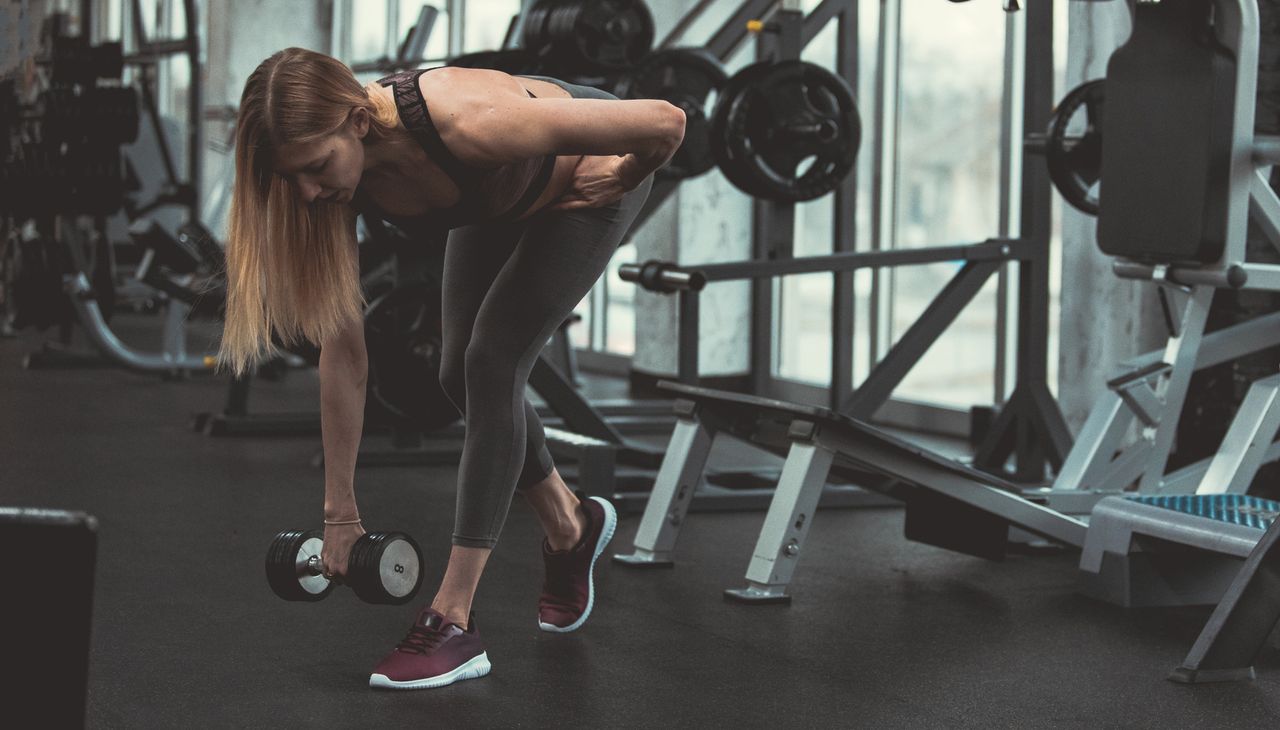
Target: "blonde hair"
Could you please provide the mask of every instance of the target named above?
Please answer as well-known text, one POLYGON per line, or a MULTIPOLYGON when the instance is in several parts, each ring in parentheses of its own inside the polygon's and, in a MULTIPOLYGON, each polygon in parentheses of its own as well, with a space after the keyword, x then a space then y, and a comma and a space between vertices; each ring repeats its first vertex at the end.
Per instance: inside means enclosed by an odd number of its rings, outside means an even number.
POLYGON ((398 118, 395 105, 361 85, 348 67, 330 56, 299 48, 287 48, 265 59, 247 79, 240 102, 235 141, 235 173, 227 233, 227 297, 225 323, 218 363, 240 375, 277 353, 273 335, 287 348, 304 340, 320 345, 363 317, 365 300, 360 283, 353 211, 343 204, 303 203, 294 184, 272 170, 274 152, 283 145, 317 141, 342 130, 354 108, 366 108, 371 121, 365 144, 393 141, 398 118))

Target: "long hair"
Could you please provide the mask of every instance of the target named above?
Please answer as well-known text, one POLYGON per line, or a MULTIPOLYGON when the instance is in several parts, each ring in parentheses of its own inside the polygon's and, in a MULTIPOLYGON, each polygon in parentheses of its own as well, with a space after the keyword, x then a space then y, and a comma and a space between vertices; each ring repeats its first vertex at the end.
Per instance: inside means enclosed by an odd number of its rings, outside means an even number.
POLYGON ((372 120, 365 144, 391 140, 398 118, 395 106, 363 87, 347 66, 329 56, 300 48, 287 48, 265 59, 247 79, 240 102, 235 141, 235 173, 227 233, 227 304, 219 364, 240 375, 277 353, 273 335, 287 348, 304 340, 320 345, 362 317, 365 301, 360 282, 353 213, 346 205, 302 202, 295 185, 272 171, 273 154, 281 145, 316 141, 341 130, 356 107, 366 108, 372 120))

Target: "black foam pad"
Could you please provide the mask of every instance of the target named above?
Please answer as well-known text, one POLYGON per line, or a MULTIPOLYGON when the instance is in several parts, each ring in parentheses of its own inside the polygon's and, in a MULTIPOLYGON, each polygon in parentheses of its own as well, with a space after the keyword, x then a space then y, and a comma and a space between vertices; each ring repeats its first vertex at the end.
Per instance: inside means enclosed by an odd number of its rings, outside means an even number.
POLYGON ((1136 5, 1132 37, 1112 55, 1107 72, 1107 110, 1103 132, 1098 242, 1103 253, 1140 261, 1213 263, 1220 259, 1225 245, 1229 171, 1235 100, 1236 63, 1229 51, 1218 44, 1209 25, 1210 0, 1167 0, 1161 3, 1136 5))

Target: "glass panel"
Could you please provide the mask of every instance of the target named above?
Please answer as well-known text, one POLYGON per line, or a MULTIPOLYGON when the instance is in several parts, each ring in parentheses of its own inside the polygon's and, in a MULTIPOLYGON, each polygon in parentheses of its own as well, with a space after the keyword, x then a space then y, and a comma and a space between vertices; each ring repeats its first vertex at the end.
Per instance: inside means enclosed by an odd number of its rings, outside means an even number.
POLYGON ((385 54, 387 46, 386 32, 387 22, 387 0, 363 0, 353 4, 351 16, 351 27, 350 50, 352 61, 370 61, 381 57, 385 54))
MULTIPOLYGON (((965 408, 976 403, 991 403, 994 383, 997 281, 994 274, 961 315, 930 348, 895 391, 895 396, 965 408)), ((931 300, 960 269, 961 265, 944 263, 903 269, 895 284, 895 302, 903 304, 894 308, 892 325, 895 332, 901 333, 914 324, 931 300), (905 280, 922 291, 912 296, 898 289, 905 280)))
MULTIPOLYGON (((897 248, 907 248, 979 241, 998 233, 1001 108, 1003 95, 1005 14, 996 0, 958 4, 902 3, 900 106, 897 158, 897 248)), ((914 369, 895 395, 961 406, 992 401, 995 361, 995 290, 993 281, 967 308, 914 369)), ((957 266, 944 265, 893 269, 892 336, 895 341, 945 285, 957 266)))
POLYGON ((97 9, 100 20, 98 25, 99 29, 99 37, 98 42, 115 41, 120 41, 122 37, 123 24, 122 15, 122 4, 124 0, 103 0, 97 9))
POLYGON ((501 46, 513 16, 520 11, 520 0, 469 0, 465 8, 464 52, 470 52, 497 49, 501 46))
POLYGON ((148 39, 158 38, 157 21, 158 17, 162 18, 166 11, 167 0, 144 0, 138 4, 141 8, 141 14, 143 27, 148 39))
POLYGON ((416 23, 422 8, 428 4, 440 11, 435 21, 423 58, 440 59, 448 56, 448 45, 450 16, 446 9, 445 0, 435 0, 426 3, 413 0, 401 0, 399 7, 398 31, 396 43, 397 48, 405 41, 411 29, 416 23))

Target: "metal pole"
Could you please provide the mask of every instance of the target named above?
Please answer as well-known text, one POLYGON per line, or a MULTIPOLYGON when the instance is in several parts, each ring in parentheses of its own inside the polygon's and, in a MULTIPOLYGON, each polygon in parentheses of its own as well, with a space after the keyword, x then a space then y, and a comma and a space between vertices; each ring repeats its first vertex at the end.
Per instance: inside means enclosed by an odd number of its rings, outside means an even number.
POLYGON ((188 220, 201 221, 201 195, 203 167, 203 84, 200 60, 200 21, 196 0, 184 0, 187 52, 189 68, 188 105, 188 155, 187 166, 190 197, 187 201, 188 220))
MULTIPOLYGON (((873 176, 872 232, 871 249, 894 248, 896 240, 896 198, 893 186, 897 168, 896 141, 898 117, 899 63, 901 12, 900 0, 885 0, 881 6, 880 40, 877 80, 877 133, 875 137, 873 176)), ((891 322, 892 300, 890 282, 894 273, 890 271, 874 271, 872 281, 869 344, 871 369, 875 366, 891 340, 891 322)))
MULTIPOLYGON (((1017 225, 1017 213, 1012 200, 1013 192, 1019 181, 1017 171, 1022 159, 1022 129, 1019 115, 1023 108, 1024 97, 1022 89, 1025 27, 1022 13, 1007 13, 1006 18, 1005 47, 1005 63, 1000 142, 1000 184, 998 228, 1000 237, 1008 238, 1017 225)), ((995 376, 993 402, 998 404, 1004 402, 1008 393, 1011 358, 1009 351, 1011 310, 1013 304, 1010 266, 1003 266, 998 275, 995 376)))
MULTIPOLYGON (((1051 190, 1047 170, 1041 160, 1023 157, 1022 184, 1021 238, 1032 242, 1036 253, 1031 260, 1020 263, 1018 284, 1017 365, 1017 387, 1047 388, 1048 317, 1049 303, 1049 253, 1051 233, 1051 190)), ((1024 13, 1026 26, 1023 129, 1040 130, 1046 128, 1054 104, 1053 33, 1053 11, 1051 3, 1028 3, 1024 13)), ((1038 444, 1029 419, 1019 419, 1016 454, 1019 476, 1034 477, 1043 470, 1044 444, 1038 444)))
MULTIPOLYGON (((828 406, 835 410, 853 389, 853 346, 856 329, 854 277, 853 273, 837 273, 833 275, 832 318, 832 370, 828 406)), ((833 252, 851 252, 857 249, 857 167, 835 191, 833 231, 833 252)), ((857 0, 849 0, 836 17, 838 42, 836 63, 837 73, 850 82, 857 99, 858 81, 858 51, 859 17, 857 0)))

